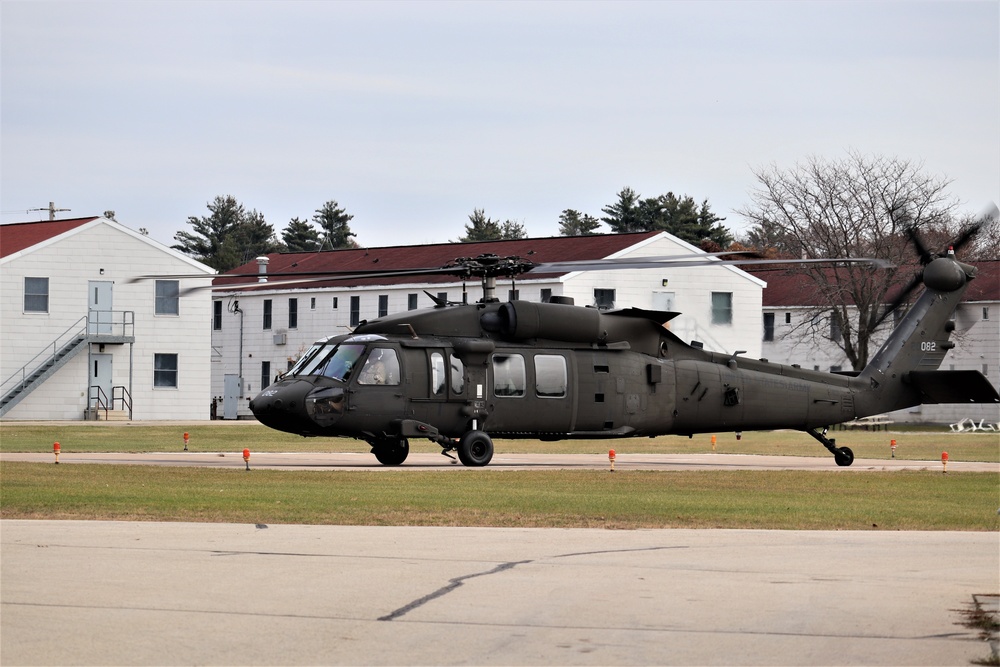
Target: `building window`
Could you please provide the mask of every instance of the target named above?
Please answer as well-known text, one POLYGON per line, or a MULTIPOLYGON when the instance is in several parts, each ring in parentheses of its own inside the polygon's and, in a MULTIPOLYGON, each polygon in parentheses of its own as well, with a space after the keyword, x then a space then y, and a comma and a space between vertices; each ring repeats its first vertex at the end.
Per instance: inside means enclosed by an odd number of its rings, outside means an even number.
POLYGON ((154 354, 154 387, 159 388, 178 388, 178 356, 175 352, 171 354, 154 354))
POLYGON ((179 281, 175 280, 155 280, 155 315, 179 315, 179 281))
POLYGON ((408 294, 407 300, 408 302, 408 310, 414 310, 418 308, 418 294, 408 294))
POLYGON ((297 312, 298 298, 288 298, 288 329, 297 329, 297 312))
POLYGON ((213 330, 217 331, 222 329, 222 321, 223 305, 221 300, 215 300, 213 303, 213 330))
POLYGON ((508 301, 513 301, 519 299, 519 290, 515 289, 510 289, 512 290, 508 290, 508 301))
POLYGON ((989 369, 988 364, 983 364, 982 367, 982 374, 987 377, 989 377, 989 369))
POLYGON ((271 384, 271 361, 261 361, 261 368, 260 389, 262 390, 271 384))
POLYGON ((763 341, 768 342, 772 342, 774 339, 775 315, 774 313, 763 313, 763 320, 764 329, 763 334, 763 341))
POLYGON ((732 324, 733 313, 732 310, 732 293, 728 292, 711 292, 711 323, 718 325, 727 325, 732 324))
POLYGON ((437 294, 438 300, 442 302, 443 303, 447 303, 448 299, 448 295, 447 292, 440 292, 438 293, 437 294))
POLYGON ((558 355, 544 355, 540 354, 535 356, 534 360, 536 391, 537 396, 541 397, 558 398, 565 397, 567 390, 567 370, 565 357, 558 355))
POLYGON ((523 397, 525 393, 525 368, 523 356, 517 354, 505 355, 495 354, 493 358, 494 382, 494 395, 500 397, 523 397))
POLYGON ((540 291, 540 302, 546 303, 551 300, 552 292, 552 288, 542 288, 540 291))
POLYGON ((830 319, 830 339, 835 342, 842 342, 843 336, 840 316, 837 311, 832 311, 830 319))
POLYGON ((605 310, 614 308, 616 296, 616 291, 613 289, 594 288, 594 304, 598 309, 605 310))
POLYGON ((785 324, 790 324, 791 322, 791 313, 786 311, 785 316, 785 324))
POLYGON ((350 296, 350 326, 358 326, 360 322, 360 296, 350 296))
POLYGON ((316 298, 311 296, 310 301, 310 310, 315 310, 316 308, 316 298))
POLYGON ((263 302, 263 317, 262 328, 269 331, 272 327, 272 299, 265 299, 263 302))
POLYGON ((48 313, 49 297, 49 278, 45 277, 24 277, 24 301, 23 308, 24 312, 48 313))
POLYGON ((332 299, 332 309, 334 310, 338 309, 338 297, 334 296, 332 299))
POLYGON ((378 300, 378 317, 384 317, 388 315, 388 295, 379 295, 378 300))
POLYGON ((982 310, 982 320, 987 321, 989 320, 989 307, 983 307, 982 310))

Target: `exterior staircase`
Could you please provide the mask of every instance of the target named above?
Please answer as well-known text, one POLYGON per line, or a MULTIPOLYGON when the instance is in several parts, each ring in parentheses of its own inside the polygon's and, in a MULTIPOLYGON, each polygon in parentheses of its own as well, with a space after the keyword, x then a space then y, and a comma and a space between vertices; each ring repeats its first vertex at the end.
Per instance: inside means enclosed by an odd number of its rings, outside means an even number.
POLYGON ((83 350, 88 349, 88 343, 122 344, 134 342, 134 335, 125 335, 133 325, 134 314, 130 311, 116 311, 123 313, 120 334, 96 333, 97 327, 91 326, 89 316, 82 317, 56 338, 26 364, 3 382, 0 386, 0 418, 83 350))

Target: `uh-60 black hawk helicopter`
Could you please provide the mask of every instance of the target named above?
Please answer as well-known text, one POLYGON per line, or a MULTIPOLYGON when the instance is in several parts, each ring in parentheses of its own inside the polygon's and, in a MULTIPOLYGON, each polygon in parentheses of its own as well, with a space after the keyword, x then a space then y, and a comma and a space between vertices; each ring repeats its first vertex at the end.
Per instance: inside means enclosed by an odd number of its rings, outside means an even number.
MULTIPOLYGON (((482 279, 484 298, 474 305, 439 302, 435 308, 398 313, 362 323, 351 332, 317 341, 284 376, 249 402, 256 419, 274 429, 309 436, 345 436, 367 441, 379 463, 398 466, 407 459, 410 438, 428 438, 468 466, 486 466, 494 455, 493 437, 537 438, 543 440, 639 437, 729 431, 796 429, 809 433, 832 453, 838 466, 850 466, 853 452, 825 436, 830 425, 926 403, 1000 402, 997 391, 979 371, 937 371, 949 348, 953 314, 976 269, 948 254, 936 258, 924 252, 924 270, 897 300, 922 285, 923 292, 867 366, 859 373, 828 373, 704 350, 684 342, 663 325, 678 314, 633 308, 611 311, 578 306, 557 297, 546 303, 494 299, 496 279, 536 271, 637 268, 688 265, 696 261, 678 257, 537 265, 519 258, 486 255, 458 260, 443 268, 418 271, 482 279)), ((406 274, 373 272, 366 277, 406 274)))

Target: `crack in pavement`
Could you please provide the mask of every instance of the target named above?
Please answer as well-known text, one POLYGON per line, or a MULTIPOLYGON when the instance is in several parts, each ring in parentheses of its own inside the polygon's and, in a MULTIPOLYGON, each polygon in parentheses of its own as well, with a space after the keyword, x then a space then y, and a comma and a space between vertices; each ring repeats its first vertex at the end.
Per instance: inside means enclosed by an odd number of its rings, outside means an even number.
POLYGON ((381 621, 392 621, 421 606, 433 600, 443 596, 460 587, 468 579, 494 574, 508 570, 520 565, 534 562, 529 560, 502 563, 488 571, 470 574, 448 580, 449 584, 394 611, 377 619, 381 621))

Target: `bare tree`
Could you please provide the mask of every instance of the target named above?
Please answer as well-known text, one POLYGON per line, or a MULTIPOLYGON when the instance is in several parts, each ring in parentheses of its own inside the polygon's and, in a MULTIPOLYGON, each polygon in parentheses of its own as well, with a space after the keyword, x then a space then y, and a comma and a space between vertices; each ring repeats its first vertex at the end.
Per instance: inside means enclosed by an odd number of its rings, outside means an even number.
POLYGON ((898 158, 849 152, 843 160, 825 160, 814 156, 786 171, 773 165, 754 171, 758 187, 750 192, 752 203, 737 212, 752 224, 747 239, 766 239, 785 254, 804 258, 873 257, 890 261, 894 268, 876 270, 861 264, 797 268, 814 291, 814 302, 823 304, 816 312, 825 311, 836 334, 829 337, 839 345, 856 371, 868 364, 871 337, 880 322, 880 308, 911 279, 914 271, 899 268, 916 262, 915 252, 907 240, 909 230, 951 228, 957 202, 946 193, 949 180, 924 173, 922 164, 898 158))

